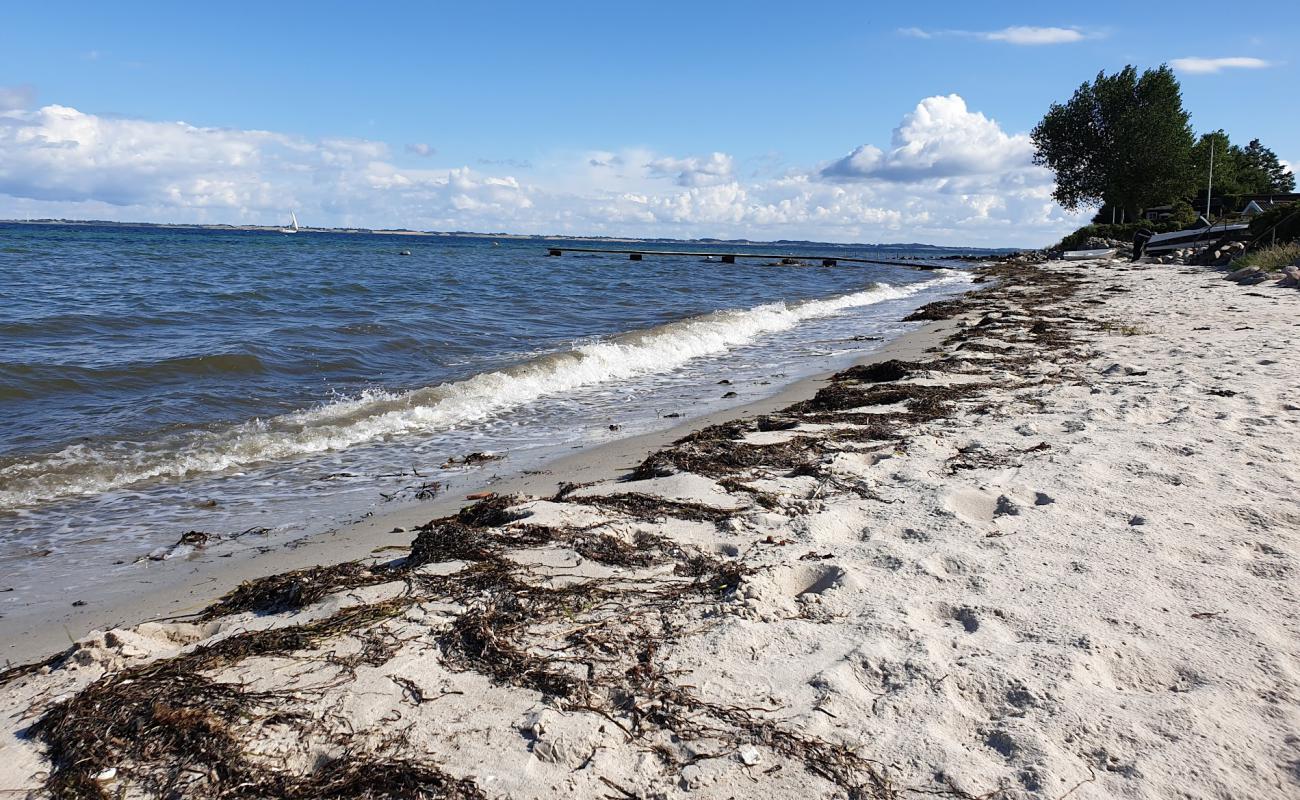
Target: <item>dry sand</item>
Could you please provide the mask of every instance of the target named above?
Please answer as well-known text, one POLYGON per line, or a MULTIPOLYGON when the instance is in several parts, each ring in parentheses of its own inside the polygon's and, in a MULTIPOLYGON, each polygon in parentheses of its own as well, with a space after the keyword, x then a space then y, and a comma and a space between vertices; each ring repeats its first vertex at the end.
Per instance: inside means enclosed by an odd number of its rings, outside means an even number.
POLYGON ((252 585, 203 620, 149 624, 88 635, 63 659, 0 679, 0 792, 213 797, 791 797, 1293 798, 1300 795, 1300 630, 1296 576, 1300 531, 1296 494, 1300 377, 1290 357, 1299 334, 1295 291, 1232 286, 1207 269, 1083 262, 999 269, 1005 283, 959 302, 924 364, 853 372, 782 412, 715 428, 653 454, 629 481, 588 470, 574 479, 595 484, 487 503, 422 528, 406 561, 321 570, 252 585))

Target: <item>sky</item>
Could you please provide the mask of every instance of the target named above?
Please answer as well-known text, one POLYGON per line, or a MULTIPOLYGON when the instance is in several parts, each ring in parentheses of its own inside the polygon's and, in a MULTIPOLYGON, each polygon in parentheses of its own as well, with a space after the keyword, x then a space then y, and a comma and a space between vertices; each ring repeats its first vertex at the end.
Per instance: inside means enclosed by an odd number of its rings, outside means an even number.
POLYGON ((684 2, 292 2, 274 3, 7 3, 0 26, 0 218, 87 218, 129 221, 285 224, 292 209, 304 225, 531 233, 1033 246, 1049 244, 1087 219, 1088 212, 1066 212, 1051 201, 1051 173, 1033 165, 1028 133, 1048 107, 1103 70, 1172 64, 1197 133, 1222 128, 1239 144, 1258 137, 1287 163, 1300 164, 1299 58, 1300 3, 1269 3, 1267 15, 1233 12, 1219 2, 1182 2, 1175 13, 1135 12, 1131 2, 1046 3, 684 2))

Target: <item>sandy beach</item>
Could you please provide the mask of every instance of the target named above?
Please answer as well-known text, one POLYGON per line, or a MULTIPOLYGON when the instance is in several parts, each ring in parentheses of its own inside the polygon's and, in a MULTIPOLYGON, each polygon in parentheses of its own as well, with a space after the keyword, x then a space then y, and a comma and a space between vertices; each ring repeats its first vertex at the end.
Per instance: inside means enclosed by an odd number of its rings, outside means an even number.
POLYGON ((77 643, 53 659, 0 673, 0 796, 207 797, 636 797, 1289 798, 1300 795, 1300 506, 1296 502, 1300 379, 1289 359, 1298 334, 1295 290, 1228 283, 1213 269, 1097 261, 989 267, 982 290, 922 309, 928 325, 847 371, 672 432, 620 441, 482 488, 495 495, 466 508, 461 493, 234 567, 215 558, 195 564, 188 580, 110 606, 8 620, 5 659, 21 663, 77 643))

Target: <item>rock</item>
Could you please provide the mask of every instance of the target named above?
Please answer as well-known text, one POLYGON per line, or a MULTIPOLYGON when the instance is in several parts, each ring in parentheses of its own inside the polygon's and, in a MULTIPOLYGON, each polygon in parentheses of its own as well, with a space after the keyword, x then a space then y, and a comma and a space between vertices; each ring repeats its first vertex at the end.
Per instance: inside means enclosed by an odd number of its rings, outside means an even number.
POLYGON ((761 760, 759 751, 752 745, 744 745, 738 749, 737 755, 742 764, 753 767, 758 764, 761 760))
POLYGON ((1148 522, 1145 517, 1140 515, 1135 515, 1130 518, 1129 523, 1130 526, 1140 526, 1144 525, 1148 522))
POLYGON ((739 395, 734 391, 728 391, 721 397, 724 399, 736 397, 739 395))
POLYGON ((541 761, 553 764, 561 764, 569 761, 570 753, 567 744, 563 739, 541 739, 535 743, 532 749, 533 755, 541 761))
POLYGON ((1133 365, 1123 365, 1115 363, 1102 370, 1102 374, 1110 376, 1139 376, 1147 374, 1147 370, 1141 369, 1133 365))
POLYGON ((95 777, 95 781, 103 783, 114 781, 117 776, 117 769, 114 767, 110 767, 98 773, 95 777))
POLYGON ((1005 495, 1001 495, 997 498, 994 516, 1017 516, 1021 513, 1020 508, 1013 500, 1005 495))

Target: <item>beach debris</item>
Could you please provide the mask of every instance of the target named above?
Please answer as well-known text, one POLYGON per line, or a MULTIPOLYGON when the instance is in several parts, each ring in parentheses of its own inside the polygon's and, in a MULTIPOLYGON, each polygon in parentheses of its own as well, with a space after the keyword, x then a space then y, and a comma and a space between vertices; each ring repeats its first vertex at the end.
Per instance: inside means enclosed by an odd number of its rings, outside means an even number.
POLYGON ((1112 376, 1140 376, 1147 375, 1148 371, 1137 366, 1125 364, 1113 363, 1101 371, 1103 375, 1112 376))
POLYGON ((435 498, 440 492, 442 488, 442 483, 437 481, 424 481, 418 484, 409 485, 390 493, 380 492, 380 496, 387 502, 400 498, 409 497, 416 500, 429 500, 435 498))
POLYGON ((851 380, 867 383, 889 382, 898 381, 908 377, 923 367, 916 362, 893 359, 883 361, 855 366, 836 374, 833 380, 851 380))
POLYGON ((480 491, 465 495, 465 500, 482 500, 494 497, 496 493, 489 491, 480 491))
POLYGON ((179 545, 189 545, 195 547, 204 547, 214 536, 206 532, 195 530, 191 530, 181 535, 177 543, 179 545))
POLYGON ((283 573, 245 582, 199 613, 199 619, 213 619, 238 613, 249 612, 260 615, 297 610, 320 600, 343 587, 354 588, 378 583, 393 579, 393 574, 381 567, 371 567, 355 562, 345 562, 335 565, 316 567, 283 573))
POLYGON ((755 766, 761 762, 760 754, 757 748, 752 745, 743 745, 737 752, 737 756, 739 761, 746 766, 750 767, 755 766))
POLYGON ((1139 515, 1132 515, 1127 523, 1131 526, 1141 526, 1147 523, 1146 517, 1139 515))
POLYGON ((674 518, 718 524, 735 516, 735 509, 719 508, 698 503, 668 499, 659 495, 635 492, 614 494, 576 495, 570 493, 552 498, 554 502, 572 503, 613 510, 640 519, 651 520, 674 518))
POLYGON ((76 600, 70 604, 74 607, 83 607, 87 605, 87 602, 83 600, 76 600))
POLYGON ((905 317, 902 321, 937 321, 950 319, 954 317, 964 309, 963 300, 943 300, 925 304, 905 317))
POLYGON ((455 467, 466 467, 479 466, 488 463, 505 459, 505 455, 487 452, 473 452, 460 457, 452 457, 446 460, 441 466, 444 469, 455 467))

